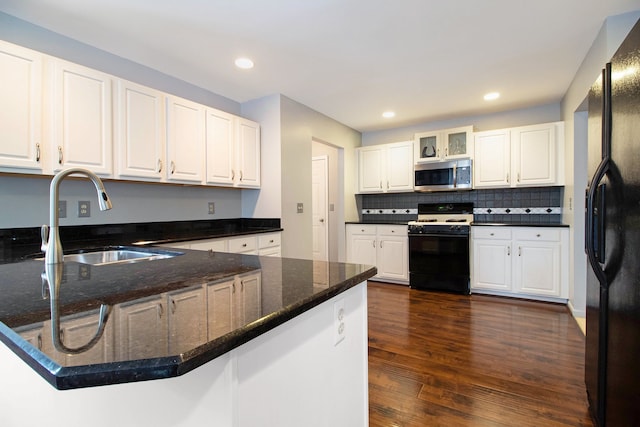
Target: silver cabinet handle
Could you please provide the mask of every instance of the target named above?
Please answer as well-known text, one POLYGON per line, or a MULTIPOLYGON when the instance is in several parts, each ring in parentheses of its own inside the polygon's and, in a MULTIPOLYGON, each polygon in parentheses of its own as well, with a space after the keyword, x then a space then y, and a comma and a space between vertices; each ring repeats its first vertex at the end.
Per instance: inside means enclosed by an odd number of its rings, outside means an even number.
POLYGON ((380 245, 380 246, 378 247, 383 248, 383 240, 382 242, 381 240, 380 245))
POLYGON ((507 172, 506 177, 506 182, 509 183, 510 183, 510 174, 511 173, 507 172))
POLYGON ((42 348, 42 334, 38 334, 37 339, 37 347, 40 351, 42 348))
POLYGON ((375 241, 376 240, 372 241, 373 246, 375 249, 376 246, 375 241))
POLYGON ((518 172, 517 175, 517 182, 520 182, 520 172, 518 172))
POLYGON ((382 189, 382 181, 380 181, 379 186, 380 189, 382 189))
POLYGON ((40 144, 38 142, 36 145, 36 162, 40 162, 41 156, 40 144))
POLYGON ((157 171, 158 173, 162 172, 163 164, 161 159, 158 159, 158 163, 157 167, 158 165, 157 171))
POLYGON ((157 308, 158 318, 161 320, 164 314, 164 309, 162 304, 160 302, 158 305, 157 303, 157 308))
POLYGON ((240 173, 240 177, 239 178, 241 182, 243 179, 243 173, 241 169, 239 172, 240 173))
POLYGON ((173 161, 172 160, 170 164, 171 166, 171 174, 174 174, 176 166, 175 167, 175 162, 173 161))
POLYGON ((61 146, 58 146, 58 162, 61 166, 63 163, 63 150, 61 146))
POLYGON ((171 299, 171 306, 172 314, 176 314, 175 313, 177 309, 177 306, 175 300, 173 299, 171 299))
POLYGON ((507 246, 507 256, 510 256, 511 254, 510 246, 507 246))
POLYGON ((518 247, 518 256, 521 256, 521 247, 518 247))
POLYGON ((391 188, 390 187, 389 181, 387 179, 387 189, 391 188))
POLYGON ((235 170, 232 169, 231 171, 232 173, 232 177, 231 177, 233 181, 235 178, 235 170))

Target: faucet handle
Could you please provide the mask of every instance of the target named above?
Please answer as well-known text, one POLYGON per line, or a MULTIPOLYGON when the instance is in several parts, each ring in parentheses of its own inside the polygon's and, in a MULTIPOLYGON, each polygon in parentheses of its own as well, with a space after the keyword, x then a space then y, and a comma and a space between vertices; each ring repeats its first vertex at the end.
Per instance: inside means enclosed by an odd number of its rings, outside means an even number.
POLYGON ((41 230, 41 251, 46 252, 48 248, 49 232, 49 226, 47 225, 42 225, 41 230))

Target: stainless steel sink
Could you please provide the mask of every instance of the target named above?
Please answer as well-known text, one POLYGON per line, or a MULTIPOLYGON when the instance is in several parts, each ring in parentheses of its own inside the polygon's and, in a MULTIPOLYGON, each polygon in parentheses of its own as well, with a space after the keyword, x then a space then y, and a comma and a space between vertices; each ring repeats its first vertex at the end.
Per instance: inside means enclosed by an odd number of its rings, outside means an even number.
POLYGON ((171 258, 183 254, 183 252, 168 251, 160 250, 150 250, 134 248, 110 248, 108 249, 95 251, 64 255, 63 262, 74 262, 96 266, 121 263, 131 263, 171 258))

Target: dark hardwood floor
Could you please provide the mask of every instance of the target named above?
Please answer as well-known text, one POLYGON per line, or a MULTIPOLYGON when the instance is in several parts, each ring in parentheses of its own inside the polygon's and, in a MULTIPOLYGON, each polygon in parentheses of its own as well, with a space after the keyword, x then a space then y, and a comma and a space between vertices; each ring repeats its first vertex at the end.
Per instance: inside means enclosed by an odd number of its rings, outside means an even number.
POLYGON ((583 377, 585 339, 566 306, 481 295, 464 296, 435 292, 416 291, 403 286, 370 282, 368 287, 369 341, 369 378, 370 426, 398 427, 419 426, 593 426, 589 416, 583 377))

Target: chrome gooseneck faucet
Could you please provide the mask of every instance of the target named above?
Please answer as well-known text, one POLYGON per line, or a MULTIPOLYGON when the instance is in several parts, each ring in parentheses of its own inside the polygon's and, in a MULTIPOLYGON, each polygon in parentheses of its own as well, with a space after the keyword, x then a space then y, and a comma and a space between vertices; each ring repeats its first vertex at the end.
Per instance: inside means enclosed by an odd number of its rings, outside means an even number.
POLYGON ((50 188, 49 225, 42 225, 41 232, 42 241, 41 250, 45 252, 45 264, 58 264, 63 262, 63 252, 59 234, 59 224, 58 203, 59 185, 64 178, 72 174, 79 174, 84 175, 92 181, 97 190, 99 207, 102 211, 111 209, 112 205, 101 180, 96 174, 88 170, 80 168, 73 168, 58 172, 51 181, 50 188))

